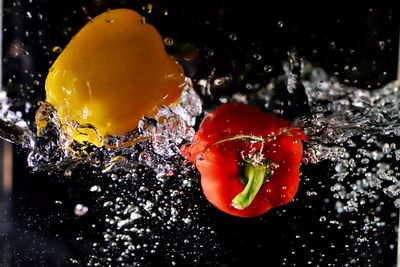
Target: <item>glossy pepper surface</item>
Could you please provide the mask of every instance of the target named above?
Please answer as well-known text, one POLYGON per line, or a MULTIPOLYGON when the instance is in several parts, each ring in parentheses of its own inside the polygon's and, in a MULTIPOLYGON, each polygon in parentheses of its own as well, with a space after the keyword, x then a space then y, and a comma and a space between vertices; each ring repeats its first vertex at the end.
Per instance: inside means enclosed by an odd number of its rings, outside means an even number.
POLYGON ((161 36, 153 26, 144 22, 143 18, 136 12, 126 9, 117 9, 103 13, 92 20, 77 33, 56 60, 50 70, 45 83, 46 95, 46 101, 53 105, 57 111, 62 123, 66 125, 71 137, 80 142, 87 141, 98 146, 103 145, 103 139, 108 135, 122 135, 136 127, 140 118, 145 115, 149 116, 154 115, 159 105, 171 105, 179 99, 184 81, 184 77, 181 67, 166 53, 161 36), (82 127, 89 124, 97 128, 97 133, 90 128, 82 127))
POLYGON ((204 118, 191 144, 181 148, 183 155, 195 164, 201 175, 201 184, 204 193, 209 202, 222 211, 232 215, 243 217, 253 217, 258 216, 277 206, 283 205, 292 200, 298 189, 299 184, 300 166, 303 154, 302 141, 306 137, 300 129, 291 127, 289 123, 285 120, 264 112, 257 107, 241 104, 230 103, 222 105, 204 118))

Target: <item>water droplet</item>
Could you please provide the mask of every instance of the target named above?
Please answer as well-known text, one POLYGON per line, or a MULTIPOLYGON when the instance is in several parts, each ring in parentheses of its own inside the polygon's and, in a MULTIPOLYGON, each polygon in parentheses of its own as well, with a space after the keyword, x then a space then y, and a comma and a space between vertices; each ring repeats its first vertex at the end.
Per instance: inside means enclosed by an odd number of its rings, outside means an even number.
POLYGON ((82 204, 77 204, 74 209, 74 212, 76 216, 80 217, 85 215, 88 211, 88 207, 87 207, 82 204))
POLYGON ((229 39, 233 41, 236 41, 237 39, 237 35, 235 33, 231 33, 229 36, 229 39))
POLYGON ((148 14, 152 13, 153 9, 153 5, 151 3, 147 3, 149 4, 146 4, 144 8, 145 10, 148 14))
POLYGON ((183 221, 184 223, 189 224, 190 224, 192 220, 188 217, 186 218, 184 218, 183 221))
POLYGON ((307 191, 306 194, 308 196, 316 196, 317 194, 317 192, 313 191, 307 191))
POLYGON ((70 169, 66 169, 64 172, 64 176, 69 177, 72 175, 72 170, 70 169))
POLYGON ((95 185, 90 188, 90 192, 101 192, 101 187, 99 185, 95 185))
POLYGON ((380 41, 379 40, 378 45, 380 49, 380 50, 384 50, 385 48, 385 42, 384 41, 380 41))
POLYGON ((382 148, 382 152, 385 154, 390 154, 392 149, 391 148, 389 144, 387 143, 385 143, 382 148))
POLYGON ((320 222, 325 222, 327 218, 325 217, 327 216, 321 216, 319 219, 320 222))
POLYGON ((383 192, 387 195, 392 198, 398 197, 400 194, 400 183, 396 184, 394 184, 387 187, 383 189, 383 192))
POLYGON ((269 65, 265 65, 264 67, 264 71, 268 73, 272 71, 273 70, 273 66, 269 65))
POLYGON ((254 55, 253 53, 253 58, 259 61, 260 60, 262 59, 262 55, 261 55, 257 53, 255 53, 254 55))
POLYGON ((205 159, 204 153, 199 153, 196 158, 197 160, 201 161, 205 159))
POLYGON ((219 86, 223 84, 224 83, 224 79, 222 79, 218 78, 214 80, 214 84, 215 86, 219 86))
POLYGON ((107 201, 103 203, 103 207, 111 207, 113 204, 113 202, 111 201, 107 201))
POLYGON ((165 37, 164 40, 164 44, 167 46, 172 46, 174 43, 174 39, 171 37, 165 37))
POLYGON ((367 158, 363 158, 362 160, 361 158, 361 163, 367 165, 369 163, 369 159, 367 158))
POLYGON ((62 52, 62 48, 59 46, 55 46, 52 48, 52 52, 57 53, 61 53, 62 52))

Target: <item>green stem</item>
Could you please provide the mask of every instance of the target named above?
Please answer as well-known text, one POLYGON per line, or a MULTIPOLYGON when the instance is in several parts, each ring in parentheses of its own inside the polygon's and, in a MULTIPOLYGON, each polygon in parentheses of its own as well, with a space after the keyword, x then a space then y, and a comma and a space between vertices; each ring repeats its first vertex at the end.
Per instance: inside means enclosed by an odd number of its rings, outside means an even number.
POLYGON ((244 175, 247 180, 246 186, 241 193, 240 193, 232 200, 231 205, 235 208, 239 210, 245 209, 247 207, 251 204, 264 182, 265 180, 266 174, 269 174, 269 169, 267 168, 267 164, 257 164, 255 165, 245 161, 244 170, 244 175))

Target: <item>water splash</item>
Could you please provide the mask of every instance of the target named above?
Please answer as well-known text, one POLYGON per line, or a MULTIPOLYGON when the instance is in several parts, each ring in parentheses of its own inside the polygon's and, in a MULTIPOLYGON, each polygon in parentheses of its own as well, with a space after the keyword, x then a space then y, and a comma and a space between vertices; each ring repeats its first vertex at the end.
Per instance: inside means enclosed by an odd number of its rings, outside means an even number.
MULTIPOLYGON (((56 112, 50 105, 43 103, 40 115, 46 123, 45 131, 37 137, 19 115, 9 110, 10 105, 4 93, 0 94, 0 115, 1 121, 0 134, 3 138, 22 145, 30 149, 28 160, 30 166, 36 170, 65 170, 64 174, 69 177, 74 168, 86 164, 110 181, 111 190, 103 190, 103 186, 93 185, 89 191, 101 195, 101 205, 106 211, 106 225, 102 241, 93 245, 95 251, 90 260, 91 265, 113 264, 117 265, 122 262, 142 262, 158 251, 166 251, 171 262, 190 256, 201 264, 202 246, 207 243, 216 250, 218 245, 213 242, 213 229, 206 223, 198 223, 204 214, 193 198, 201 198, 199 180, 192 166, 185 165, 179 153, 179 146, 193 138, 196 119, 202 112, 201 102, 188 80, 187 86, 181 97, 179 104, 171 108, 162 106, 155 118, 143 118, 136 129, 124 136, 113 136, 108 141, 109 147, 98 148, 87 144, 80 144, 70 139, 64 133, 56 112), (162 238, 170 235, 180 235, 187 245, 184 254, 178 256, 179 240, 166 242, 162 238)), ((379 202, 382 194, 392 198, 395 206, 400 208, 400 176, 398 167, 393 163, 400 158, 400 149, 397 144, 400 134, 400 98, 398 94, 400 83, 394 82, 374 91, 345 86, 336 79, 326 74, 324 70, 291 56, 284 68, 284 74, 265 85, 252 85, 253 90, 219 97, 217 103, 240 102, 258 105, 273 113, 290 118, 296 126, 304 128, 309 138, 304 155, 303 165, 330 162, 333 185, 330 189, 337 214, 358 214, 367 202, 379 202)), ((355 243, 360 244, 367 242, 371 231, 376 231, 385 225, 375 214, 365 214, 355 243)), ((210 81, 205 79, 198 82, 199 92, 210 92, 210 81)), ((341 227, 346 223, 330 219, 329 224, 341 227)), ((87 212, 79 208, 77 213, 84 217, 87 212)), ((322 216, 319 221, 325 222, 328 217, 322 216)), ((318 193, 313 191, 306 195, 312 196, 318 193)))
POLYGON ((13 105, 13 103, 7 96, 7 92, 0 90, 0 138, 10 142, 20 144, 24 147, 32 147, 34 144, 34 136, 30 130, 28 124, 22 117, 22 113, 19 111, 14 111, 10 109, 13 105))
POLYGON ((400 133, 400 115, 398 111, 400 107, 399 82, 390 83, 382 88, 371 91, 343 86, 334 78, 329 78, 322 69, 309 67, 304 73, 310 78, 303 82, 311 105, 311 119, 300 122, 304 125, 306 133, 312 138, 305 160, 312 163, 317 163, 323 160, 330 160, 335 162, 335 174, 331 177, 338 181, 338 185, 331 189, 335 195, 347 204, 338 204, 338 212, 346 211, 356 211, 360 197, 365 196, 372 198, 383 188, 383 192, 391 197, 395 197, 399 186, 398 182, 397 166, 392 164, 398 153, 396 146, 400 133), (344 180, 357 176, 362 177, 349 185, 343 185, 344 180))
MULTIPOLYGON (((220 103, 233 102, 247 103, 262 106, 268 111, 291 119, 295 126, 303 128, 308 137, 305 148, 303 163, 311 171, 314 165, 328 166, 327 178, 331 181, 318 181, 317 184, 325 184, 334 183, 330 189, 331 195, 325 196, 328 201, 333 200, 337 219, 328 221, 340 229, 349 224, 348 220, 349 216, 353 217, 350 226, 356 234, 356 238, 348 236, 350 244, 354 244, 355 248, 364 249, 366 243, 370 249, 370 241, 379 233, 384 233, 383 229, 386 224, 379 215, 384 204, 384 199, 392 198, 393 207, 400 207, 400 174, 398 165, 396 161, 400 158, 400 150, 398 146, 400 135, 400 81, 395 81, 375 90, 365 90, 341 84, 337 78, 329 75, 321 68, 312 66, 309 62, 302 62, 293 57, 284 66, 285 73, 264 86, 257 85, 260 89, 252 93, 239 93, 223 96, 219 99, 220 103), (304 89, 306 100, 300 95, 304 89), (303 103, 308 103, 306 108, 303 103)), ((352 265, 357 264, 362 259, 354 257, 348 264, 352 265)), ((312 191, 305 194, 311 197, 319 193, 312 191)), ((205 91, 206 81, 200 81, 205 91)), ((304 180, 319 178, 311 176, 304 180)))
MULTIPOLYGON (((89 167, 92 173, 103 178, 103 185, 93 184, 89 190, 92 194, 98 194, 99 204, 105 214, 104 223, 100 220, 102 238, 93 244, 93 252, 87 263, 90 267, 107 264, 119 265, 124 262, 133 262, 136 266, 145 265, 146 259, 165 250, 165 257, 173 264, 188 258, 193 262, 198 261, 204 263, 202 246, 217 248, 218 244, 213 242, 214 236, 212 229, 207 223, 198 223, 204 216, 204 211, 197 203, 201 202, 202 195, 198 177, 193 166, 185 163, 179 152, 180 145, 191 140, 195 133, 193 127, 202 111, 202 105, 199 97, 194 91, 188 78, 179 103, 172 107, 162 106, 154 118, 143 117, 137 127, 124 136, 110 136, 107 146, 99 148, 87 143, 81 144, 71 139, 65 131, 53 106, 43 102, 36 116, 36 123, 41 125, 40 132, 36 134, 25 125, 20 123, 21 119, 7 110, 7 116, 2 117, 9 127, 4 129, 6 136, 1 131, 2 137, 29 149, 28 164, 34 171, 47 171, 73 178, 78 169, 89 167), (180 253, 181 246, 185 247, 185 254, 180 253), (175 237, 165 241, 165 236, 175 237)), ((72 213, 78 218, 84 217, 96 208, 77 203, 72 213)), ((78 259, 70 259, 73 264, 84 264, 78 259)), ((4 110, 11 105, 4 105, 4 110)))
MULTIPOLYGON (((179 103, 172 108, 161 106, 155 118, 144 117, 139 123, 137 128, 122 136, 110 136, 107 141, 107 146, 99 148, 87 143, 79 143, 69 137, 60 121, 56 111, 53 106, 46 102, 42 103, 36 115, 36 123, 41 125, 40 130, 34 142, 30 142, 30 151, 27 164, 35 170, 72 169, 83 164, 89 164, 103 173, 118 170, 128 170, 142 164, 154 167, 159 166, 160 174, 162 168, 164 173, 168 173, 169 167, 163 163, 164 159, 179 154, 179 145, 190 140, 194 135, 193 127, 196 118, 201 112, 201 101, 190 85, 190 80, 187 80, 187 84, 182 93, 179 103)), ((20 135, 12 141, 21 144, 25 144, 24 135, 20 135)), ((29 129, 19 129, 29 136, 35 136, 29 129)), ((82 127, 90 127, 94 129, 90 124, 82 127)))

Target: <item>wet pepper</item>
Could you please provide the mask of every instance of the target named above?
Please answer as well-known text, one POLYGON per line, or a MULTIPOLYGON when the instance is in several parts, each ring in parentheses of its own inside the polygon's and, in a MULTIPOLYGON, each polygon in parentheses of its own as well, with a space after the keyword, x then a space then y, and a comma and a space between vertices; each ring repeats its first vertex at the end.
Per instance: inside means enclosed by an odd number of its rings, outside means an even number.
POLYGON ((201 185, 206 198, 218 209, 229 214, 241 217, 253 217, 258 216, 277 206, 283 205, 291 201, 296 194, 299 184, 300 165, 302 158, 302 141, 306 137, 300 129, 291 127, 287 121, 264 112, 257 107, 241 104, 230 103, 222 105, 204 118, 194 138, 192 144, 182 147, 182 154, 195 164, 201 175, 201 185))
MULTIPOLYGON (((46 101, 55 107, 60 118, 67 131, 74 140, 81 142, 86 141, 101 147, 108 135, 122 135, 135 128, 142 116, 154 116, 159 105, 172 105, 177 102, 181 94, 185 79, 181 67, 166 53, 161 36, 153 26, 144 22, 143 18, 134 11, 126 9, 114 9, 101 14, 95 18, 80 30, 73 38, 54 63, 50 70, 45 82, 46 94, 46 101), (89 124, 94 126, 98 132, 86 127, 81 127, 89 124)), ((39 129, 45 125, 37 115, 37 124, 39 129)))

